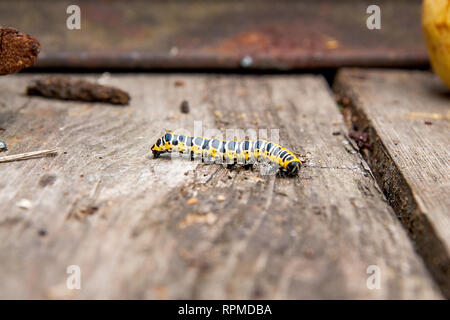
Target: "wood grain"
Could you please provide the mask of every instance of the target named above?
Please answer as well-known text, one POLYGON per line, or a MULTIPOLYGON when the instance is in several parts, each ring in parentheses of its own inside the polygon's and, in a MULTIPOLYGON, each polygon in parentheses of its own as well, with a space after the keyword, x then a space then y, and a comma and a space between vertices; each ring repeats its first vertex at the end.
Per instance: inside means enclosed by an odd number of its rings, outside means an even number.
POLYGON ((371 150, 364 150, 365 155, 388 199, 402 222, 409 231, 426 263, 446 296, 450 298, 450 137, 450 93, 437 77, 428 72, 360 70, 342 70, 338 76, 335 88, 351 113, 353 122, 360 128, 368 132, 371 150))
MULTIPOLYGON (((67 102, 27 97, 22 93, 29 81, 40 76, 14 76, 6 80, 0 79, 0 127, 4 128, 2 139, 8 144, 10 154, 56 146, 60 152, 55 157, 0 164, 0 298, 144 298, 155 299, 178 298, 271 298, 356 298, 360 299, 397 298, 442 298, 391 209, 378 189, 364 161, 343 136, 345 127, 324 79, 317 76, 140 75, 104 76, 101 82, 127 90, 132 97, 130 107, 118 108, 103 104, 67 102), (257 170, 229 170, 219 165, 206 165, 180 159, 150 158, 150 146, 164 130, 183 128, 192 132, 195 120, 203 121, 203 129, 258 128, 279 129, 281 143, 301 155, 305 163, 298 178, 285 179, 271 175, 261 176, 257 170), (68 290, 66 268, 70 265, 79 265, 82 271, 82 290, 68 290), (366 285, 369 265, 377 265, 381 272, 380 290, 369 290, 366 285), (183 99, 189 102, 191 113, 181 114, 179 107, 183 99), (30 200, 31 206, 28 210, 16 205, 23 199, 30 200)), ((99 76, 93 75, 84 79, 95 80, 99 76)))

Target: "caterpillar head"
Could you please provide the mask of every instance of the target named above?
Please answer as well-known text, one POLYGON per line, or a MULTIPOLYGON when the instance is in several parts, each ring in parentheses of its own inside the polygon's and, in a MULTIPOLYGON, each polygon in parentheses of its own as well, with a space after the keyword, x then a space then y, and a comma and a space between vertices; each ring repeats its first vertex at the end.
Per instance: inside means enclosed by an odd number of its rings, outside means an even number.
POLYGON ((292 161, 286 166, 286 169, 287 175, 292 176, 293 176, 297 175, 301 165, 301 162, 296 160, 292 161))

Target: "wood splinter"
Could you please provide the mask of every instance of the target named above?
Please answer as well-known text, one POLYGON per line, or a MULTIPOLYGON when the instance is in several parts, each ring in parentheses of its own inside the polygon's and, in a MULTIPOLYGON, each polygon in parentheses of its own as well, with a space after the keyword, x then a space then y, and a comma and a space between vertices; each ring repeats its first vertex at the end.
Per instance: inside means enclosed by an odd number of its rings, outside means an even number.
POLYGON ((57 150, 55 147, 54 149, 42 150, 24 153, 0 157, 0 163, 7 162, 23 160, 51 155, 55 155, 57 154, 57 150))

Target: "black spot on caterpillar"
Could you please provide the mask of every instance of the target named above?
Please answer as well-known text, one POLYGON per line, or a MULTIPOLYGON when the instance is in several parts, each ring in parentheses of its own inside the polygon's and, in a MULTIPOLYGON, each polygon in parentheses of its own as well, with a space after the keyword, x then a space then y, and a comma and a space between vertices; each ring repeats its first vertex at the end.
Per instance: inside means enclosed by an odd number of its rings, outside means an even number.
POLYGON ((201 137, 192 137, 184 135, 178 135, 171 132, 167 132, 154 143, 151 150, 152 150, 154 158, 158 158, 161 153, 172 152, 189 153, 192 161, 196 157, 207 163, 226 163, 231 165, 236 164, 242 164, 247 166, 257 162, 267 162, 278 166, 282 175, 296 176, 301 166, 301 161, 289 150, 275 143, 263 140, 252 141, 246 140, 242 142, 236 141, 225 141, 217 139, 208 139, 201 137))

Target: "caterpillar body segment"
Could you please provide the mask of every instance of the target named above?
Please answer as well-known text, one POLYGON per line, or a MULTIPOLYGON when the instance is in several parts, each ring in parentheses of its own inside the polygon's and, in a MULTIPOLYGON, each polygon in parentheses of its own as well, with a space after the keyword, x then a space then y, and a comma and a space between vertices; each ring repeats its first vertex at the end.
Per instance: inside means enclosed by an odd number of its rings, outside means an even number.
POLYGON ((171 132, 167 132, 154 143, 151 149, 155 158, 159 157, 161 153, 172 152, 182 153, 190 155, 191 159, 199 158, 206 163, 225 163, 229 165, 240 164, 248 166, 258 162, 267 162, 275 165, 280 168, 280 173, 291 176, 297 175, 301 165, 301 161, 289 150, 273 142, 262 140, 251 141, 247 140, 241 142, 237 141, 225 141, 217 139, 208 139, 201 137, 193 137, 185 135, 178 135, 171 132))

